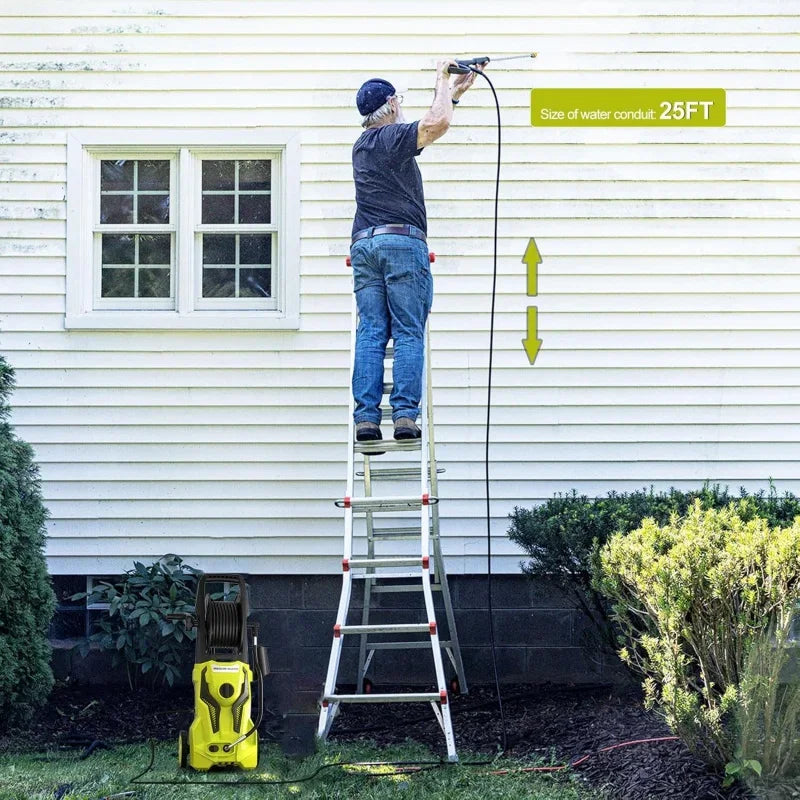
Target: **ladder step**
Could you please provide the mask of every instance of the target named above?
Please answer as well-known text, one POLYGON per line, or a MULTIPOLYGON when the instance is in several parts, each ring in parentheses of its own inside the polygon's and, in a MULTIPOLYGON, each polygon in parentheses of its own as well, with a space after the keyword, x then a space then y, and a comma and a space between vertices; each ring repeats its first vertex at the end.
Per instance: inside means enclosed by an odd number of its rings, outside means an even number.
MULTIPOLYGON (((334 629, 341 635, 366 634, 388 634, 392 633, 401 634, 421 633, 430 634, 433 623, 398 623, 400 624, 346 625, 338 626, 334 629)), ((430 641, 426 645, 430 647, 430 641)))
MULTIPOLYGON (((415 592, 422 592, 423 588, 421 584, 400 584, 388 585, 372 586, 370 590, 373 593, 392 593, 415 592)), ((430 587, 432 591, 442 591, 442 585, 439 583, 432 583, 430 587)))
POLYGON ((352 569, 376 567, 409 567, 414 566, 422 569, 423 565, 420 555, 415 557, 397 557, 375 558, 351 558, 345 561, 348 568, 352 569))
MULTIPOLYGON (((351 575, 352 580, 359 580, 398 579, 420 579, 421 572, 393 572, 384 574, 368 573, 355 573, 351 575)), ((433 563, 431 563, 431 579, 435 577, 433 573, 433 563)), ((373 593, 378 587, 373 586, 372 589, 373 593)))
MULTIPOLYGON (((411 649, 429 649, 432 644, 428 641, 411 641, 407 642, 367 642, 367 651, 376 650, 388 650, 411 649)), ((440 641, 440 648, 447 649, 452 647, 452 642, 448 641, 440 641)))
POLYGON ((354 442, 354 452, 369 455, 378 452, 406 452, 417 451, 421 449, 421 438, 401 440, 387 439, 382 440, 362 442, 354 442))
POLYGON ((335 501, 335 505, 340 508, 351 509, 355 512, 376 511, 397 511, 420 510, 423 505, 433 505, 438 503, 438 497, 427 495, 417 495, 413 496, 363 497, 353 497, 335 501))
MULTIPOLYGON (((419 467, 409 467, 405 468, 392 468, 370 469, 370 477, 373 479, 395 479, 399 480, 406 479, 410 479, 419 480, 421 471, 419 467)), ((358 475, 363 476, 362 472, 358 475)))
POLYGON ((378 529, 374 529, 372 535, 372 540, 384 540, 419 539, 421 535, 420 526, 412 526, 408 527, 390 527, 378 529))
MULTIPOLYGON (((393 468, 372 468, 369 476, 373 479, 397 479, 395 480, 410 479, 419 480, 421 471, 420 467, 414 466, 415 467, 393 468)), ((356 471, 357 477, 364 477, 364 471, 356 471)), ((445 468, 437 468, 436 473, 440 474, 445 472, 445 468)), ((430 477, 430 470, 427 475, 430 477)))
POLYGON ((323 695, 323 703, 372 703, 395 702, 440 702, 442 698, 439 693, 367 693, 363 694, 323 695))

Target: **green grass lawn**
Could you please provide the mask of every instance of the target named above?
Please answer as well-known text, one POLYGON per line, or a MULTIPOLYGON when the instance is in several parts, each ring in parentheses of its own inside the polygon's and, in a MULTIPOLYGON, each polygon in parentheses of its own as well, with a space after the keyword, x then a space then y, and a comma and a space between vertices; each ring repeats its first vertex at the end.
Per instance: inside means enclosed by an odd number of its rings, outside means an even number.
MULTIPOLYGON (((150 745, 123 745, 111 751, 99 751, 83 761, 62 753, 0 753, 0 800, 53 800, 60 785, 69 784, 72 788, 63 795, 63 800, 98 800, 124 793, 118 800, 187 800, 191 799, 226 800, 236 798, 317 798, 321 800, 353 800, 403 797, 412 800, 480 800, 530 798, 534 800, 592 800, 601 796, 586 790, 569 771, 553 774, 521 773, 499 776, 487 774, 492 769, 531 766, 506 759, 496 762, 494 767, 447 766, 415 774, 398 774, 397 768, 334 767, 325 769, 313 780, 277 786, 164 785, 156 786, 130 785, 130 779, 146 767, 150 758, 150 745), (380 772, 379 776, 364 775, 367 771, 380 772)), ((436 760, 428 749, 416 743, 384 748, 358 744, 328 744, 303 762, 285 759, 276 745, 263 746, 259 768, 253 772, 215 772, 206 775, 178 769, 175 746, 162 742, 157 746, 154 768, 142 780, 194 781, 244 779, 258 781, 298 778, 311 773, 322 765, 346 761, 391 761, 436 760)), ((462 762, 486 758, 462 753, 462 762)))

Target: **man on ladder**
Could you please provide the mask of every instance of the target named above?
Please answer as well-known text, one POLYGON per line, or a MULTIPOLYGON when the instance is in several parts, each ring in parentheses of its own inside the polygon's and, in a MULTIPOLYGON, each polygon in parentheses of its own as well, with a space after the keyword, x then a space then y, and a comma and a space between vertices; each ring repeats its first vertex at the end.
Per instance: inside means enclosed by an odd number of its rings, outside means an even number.
POLYGON ((354 269, 352 419, 350 423, 346 494, 336 505, 344 510, 344 543, 342 563, 342 588, 323 693, 317 735, 325 740, 342 703, 429 703, 444 733, 449 761, 458 760, 442 653, 448 656, 456 674, 455 687, 467 689, 440 542, 438 503, 438 469, 436 465, 430 381, 430 346, 425 327, 432 300, 431 259, 426 242, 426 218, 421 178, 413 157, 448 130, 453 105, 472 83, 471 75, 462 75, 450 86, 448 70, 452 60, 438 63, 434 104, 419 123, 404 123, 396 90, 388 82, 374 78, 362 86, 356 100, 366 129, 353 148, 357 206, 350 263, 354 269), (429 650, 436 684, 432 691, 403 692, 367 690, 367 670, 376 651, 388 650, 429 650), (372 601, 381 594, 421 593, 424 609, 405 606, 400 609, 409 622, 371 620, 372 601), (384 392, 384 362, 389 337, 393 339, 393 376, 390 400, 396 441, 380 443, 381 402, 384 392), (344 638, 359 637, 356 693, 342 692, 338 685, 344 638), (374 470, 370 459, 385 452, 419 454, 418 466, 407 462, 374 470), (364 586, 360 625, 348 620, 354 581, 364 586), (364 521, 367 555, 354 555, 354 517, 364 521), (406 485, 416 481, 418 490, 373 494, 374 482, 406 485), (448 636, 441 636, 432 593, 441 595, 447 622, 448 636), (378 544, 391 546, 400 539, 411 545, 393 553, 378 552, 378 544), (363 457, 363 471, 356 471, 356 455, 363 457))
POLYGON ((420 403, 425 324, 432 302, 433 290, 426 236, 427 222, 421 174, 414 158, 427 146, 443 136, 450 126, 454 106, 475 80, 475 73, 455 76, 452 86, 448 69, 457 62, 448 58, 437 63, 435 94, 430 108, 418 122, 406 123, 401 109, 402 97, 387 80, 373 78, 360 87, 356 100, 365 130, 353 146, 353 169, 357 207, 352 230, 351 259, 360 322, 357 330, 352 388, 355 403, 354 418, 358 442, 381 440, 381 401, 386 347, 390 337, 394 340, 393 389, 390 397, 395 440, 419 438, 420 430, 416 423, 420 403))

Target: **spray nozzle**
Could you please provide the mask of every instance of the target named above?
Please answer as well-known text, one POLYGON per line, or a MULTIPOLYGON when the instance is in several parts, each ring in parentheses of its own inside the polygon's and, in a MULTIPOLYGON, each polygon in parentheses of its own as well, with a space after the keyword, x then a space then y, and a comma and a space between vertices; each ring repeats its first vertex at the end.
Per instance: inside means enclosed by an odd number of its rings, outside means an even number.
POLYGON ((536 58, 537 52, 518 55, 491 59, 489 56, 476 57, 469 59, 457 59, 458 67, 451 65, 448 69, 449 74, 467 74, 473 71, 472 67, 480 65, 484 65, 492 61, 502 61, 526 58, 536 58))

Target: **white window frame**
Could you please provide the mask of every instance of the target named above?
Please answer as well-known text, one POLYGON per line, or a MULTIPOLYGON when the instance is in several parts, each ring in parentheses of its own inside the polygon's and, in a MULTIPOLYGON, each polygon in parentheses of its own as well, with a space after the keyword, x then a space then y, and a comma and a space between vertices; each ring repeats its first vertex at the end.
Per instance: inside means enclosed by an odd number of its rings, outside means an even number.
MULTIPOLYGON (((259 330, 299 328, 299 267, 300 169, 298 136, 281 129, 250 128, 238 129, 159 130, 155 129, 80 129, 67 133, 67 220, 66 329, 190 329, 259 330), (99 161, 104 157, 161 158, 174 156, 171 189, 170 226, 176 226, 173 283, 174 308, 125 308, 123 303, 112 309, 99 296, 99 267, 93 249, 99 199, 99 161), (215 303, 200 297, 201 271, 199 241, 203 226, 200 220, 201 158, 271 158, 273 179, 272 215, 273 235, 272 274, 273 299, 268 303, 251 302, 244 298, 215 303)), ((248 226, 231 226, 231 232, 248 233, 248 226)))

